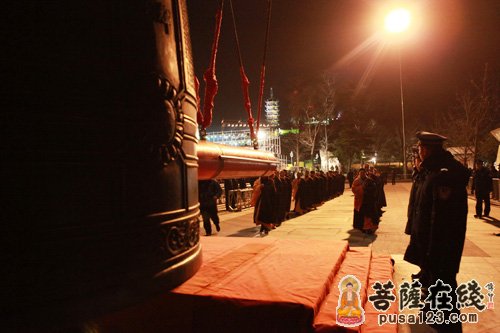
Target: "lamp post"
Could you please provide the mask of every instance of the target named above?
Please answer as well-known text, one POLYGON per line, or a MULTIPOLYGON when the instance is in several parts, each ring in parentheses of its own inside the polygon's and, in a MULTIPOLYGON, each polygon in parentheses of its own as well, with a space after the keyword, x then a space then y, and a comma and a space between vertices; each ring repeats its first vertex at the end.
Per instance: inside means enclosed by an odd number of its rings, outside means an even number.
MULTIPOLYGON (((385 30, 391 34, 399 34, 405 32, 409 28, 411 21, 411 15, 410 11, 404 8, 398 8, 391 11, 386 15, 385 20, 385 30)), ((401 48, 400 46, 398 51, 399 65, 400 93, 401 108, 402 128, 402 140, 403 148, 402 146, 403 160, 403 176, 405 180, 407 175, 406 158, 406 150, 405 127, 404 99, 403 88, 402 70, 401 55, 401 48)))
POLYGON ((399 63, 399 67, 400 89, 401 110, 402 126, 402 132, 403 154, 403 178, 406 179, 407 175, 406 151, 405 129, 405 123, 404 102, 403 83, 402 74, 401 53, 401 49, 399 48, 398 53, 399 63))

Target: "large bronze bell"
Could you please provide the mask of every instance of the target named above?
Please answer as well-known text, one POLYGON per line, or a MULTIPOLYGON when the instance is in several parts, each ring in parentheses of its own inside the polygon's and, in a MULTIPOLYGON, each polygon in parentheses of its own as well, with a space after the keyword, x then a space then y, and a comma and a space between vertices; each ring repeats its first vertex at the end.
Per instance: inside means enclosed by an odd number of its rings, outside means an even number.
POLYGON ((2 276, 1 315, 7 325, 55 325, 78 322, 123 307, 180 284, 194 274, 202 263, 199 236, 197 177, 196 100, 186 7, 185 0, 79 1, 43 1, 34 0, 4 3, 2 78, 1 178, 2 182, 2 276))

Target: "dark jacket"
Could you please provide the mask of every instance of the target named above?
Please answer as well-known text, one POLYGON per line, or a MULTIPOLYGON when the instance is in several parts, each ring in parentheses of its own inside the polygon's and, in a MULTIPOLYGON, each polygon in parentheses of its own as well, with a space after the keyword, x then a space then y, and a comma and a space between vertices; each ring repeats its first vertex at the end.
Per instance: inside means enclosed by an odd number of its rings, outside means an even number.
POLYGON ((405 229, 405 234, 410 235, 411 235, 412 225, 414 196, 417 191, 418 185, 420 184, 419 177, 420 175, 418 169, 414 168, 412 175, 412 186, 410 192, 409 203, 407 211, 407 223, 405 229))
POLYGON ((489 170, 483 167, 481 167, 481 168, 474 171, 472 190, 479 194, 490 194, 488 193, 492 191, 492 178, 489 170))
POLYGON ((444 150, 429 157, 422 162, 420 171, 415 181, 414 191, 410 204, 409 218, 411 222, 411 238, 404 259, 409 262, 438 274, 441 272, 454 273, 458 272, 465 239, 467 212, 467 196, 466 187, 469 176, 469 171, 453 158, 449 152, 444 150))
POLYGON ((199 195, 200 209, 204 209, 216 206, 216 200, 222 195, 222 190, 219 184, 214 180, 204 180, 199 182, 199 188, 198 186, 199 195))

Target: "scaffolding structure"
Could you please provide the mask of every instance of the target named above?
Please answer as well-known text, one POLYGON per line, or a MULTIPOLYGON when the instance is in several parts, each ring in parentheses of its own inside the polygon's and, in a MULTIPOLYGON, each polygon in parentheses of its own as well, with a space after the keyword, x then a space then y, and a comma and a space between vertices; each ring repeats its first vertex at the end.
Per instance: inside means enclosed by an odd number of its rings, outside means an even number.
MULTIPOLYGON (((266 123, 260 124, 257 135, 258 145, 259 149, 273 153, 280 161, 283 165, 286 164, 287 157, 281 155, 281 142, 279 124, 279 101, 274 98, 272 87, 270 90, 270 98, 265 101, 266 123)), ((213 132, 207 132, 206 140, 210 142, 223 144, 232 146, 247 147, 252 147, 250 136, 249 128, 248 124, 240 120, 236 121, 223 121, 221 123, 221 131, 213 132)))
MULTIPOLYGON (((222 131, 214 132, 208 132, 205 139, 210 142, 242 147, 252 147, 248 126, 247 124, 241 123, 234 124, 227 124, 222 131)), ((257 137, 258 139, 259 149, 271 152, 278 158, 281 158, 281 142, 278 128, 271 128, 266 125, 261 125, 257 137)))

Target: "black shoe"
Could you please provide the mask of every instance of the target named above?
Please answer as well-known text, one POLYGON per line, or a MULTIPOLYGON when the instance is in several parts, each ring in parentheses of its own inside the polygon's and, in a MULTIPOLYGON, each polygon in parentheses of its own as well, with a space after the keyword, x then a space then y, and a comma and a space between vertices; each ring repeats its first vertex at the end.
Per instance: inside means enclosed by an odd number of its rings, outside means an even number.
POLYGON ((218 233, 221 229, 220 230, 220 225, 216 225, 216 229, 218 233))
POLYGON ((483 217, 480 215, 474 215, 474 218, 480 219, 483 217))
POLYGON ((207 231, 206 236, 211 236, 211 231, 209 234, 207 231))

